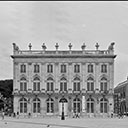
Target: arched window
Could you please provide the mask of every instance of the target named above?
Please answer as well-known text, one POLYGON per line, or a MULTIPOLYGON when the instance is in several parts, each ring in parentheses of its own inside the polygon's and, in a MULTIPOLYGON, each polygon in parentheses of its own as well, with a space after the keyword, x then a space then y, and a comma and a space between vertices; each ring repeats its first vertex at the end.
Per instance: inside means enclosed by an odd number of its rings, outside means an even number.
POLYGON ((75 98, 73 101, 73 109, 74 113, 80 113, 80 99, 79 98, 75 98))
POLYGON ((88 66, 88 73, 93 73, 93 66, 94 65, 90 64, 88 66))
POLYGON ((37 77, 34 78, 33 87, 33 91, 40 91, 40 79, 37 77))
POLYGON ((77 76, 74 80, 73 86, 73 90, 76 91, 80 91, 80 80, 77 76))
POLYGON ((47 91, 53 91, 54 89, 54 85, 53 78, 49 77, 47 80, 47 91))
POLYGON ((100 101, 100 112, 103 113, 107 113, 108 109, 107 110, 108 106, 108 100, 106 98, 102 98, 100 101))
POLYGON ((101 77, 100 86, 100 90, 103 91, 107 91, 107 80, 104 76, 102 79, 101 77))
POLYGON ((62 77, 60 81, 60 91, 67 91, 67 79, 64 77, 62 77))
POLYGON ((87 113, 94 113, 94 99, 90 98, 88 98, 87 101, 87 113))
POLYGON ((47 106, 47 113, 53 113, 54 111, 54 100, 51 98, 50 98, 46 100, 47 106))
POLYGON ((87 91, 93 91, 94 89, 94 81, 92 77, 89 77, 87 80, 87 91))
POLYGON ((27 99, 23 98, 22 97, 19 101, 20 111, 20 113, 27 113, 27 99))
POLYGON ((20 91, 27 91, 27 83, 26 78, 22 77, 20 80, 20 91))
POLYGON ((33 113, 40 113, 40 99, 39 98, 35 98, 33 101, 33 113))

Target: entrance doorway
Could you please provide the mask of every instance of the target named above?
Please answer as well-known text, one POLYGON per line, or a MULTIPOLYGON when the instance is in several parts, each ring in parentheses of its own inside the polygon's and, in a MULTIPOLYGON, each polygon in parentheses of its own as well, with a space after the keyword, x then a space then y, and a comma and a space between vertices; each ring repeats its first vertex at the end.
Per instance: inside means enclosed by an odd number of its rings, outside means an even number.
POLYGON ((65 116, 68 115, 68 103, 67 99, 63 97, 63 98, 60 99, 59 104, 59 115, 62 115, 62 111, 64 111, 64 114, 65 116))

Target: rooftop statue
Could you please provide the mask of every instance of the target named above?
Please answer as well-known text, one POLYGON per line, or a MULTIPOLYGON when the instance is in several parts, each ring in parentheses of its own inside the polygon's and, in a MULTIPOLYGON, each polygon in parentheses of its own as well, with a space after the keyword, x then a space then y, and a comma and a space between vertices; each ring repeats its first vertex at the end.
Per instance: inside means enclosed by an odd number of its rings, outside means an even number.
POLYGON ((19 49, 19 48, 14 42, 13 45, 14 51, 18 51, 19 49))
POLYGON ((115 43, 113 42, 109 45, 108 50, 109 51, 113 51, 114 49, 114 47, 115 43))

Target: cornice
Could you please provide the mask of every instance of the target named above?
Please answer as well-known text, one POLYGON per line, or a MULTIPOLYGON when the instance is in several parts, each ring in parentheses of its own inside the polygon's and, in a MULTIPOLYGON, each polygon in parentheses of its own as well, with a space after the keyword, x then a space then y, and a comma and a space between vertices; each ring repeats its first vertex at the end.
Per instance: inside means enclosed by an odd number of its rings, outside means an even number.
POLYGON ((11 55, 11 56, 13 59, 16 58, 114 58, 118 55, 11 55))

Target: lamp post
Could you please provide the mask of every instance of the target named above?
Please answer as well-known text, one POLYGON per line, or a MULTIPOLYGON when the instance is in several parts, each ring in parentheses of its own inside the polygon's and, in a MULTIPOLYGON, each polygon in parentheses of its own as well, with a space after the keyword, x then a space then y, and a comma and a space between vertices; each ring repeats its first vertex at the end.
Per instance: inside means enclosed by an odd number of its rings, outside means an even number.
POLYGON ((61 120, 65 120, 64 111, 64 100, 62 100, 62 111, 61 120))

